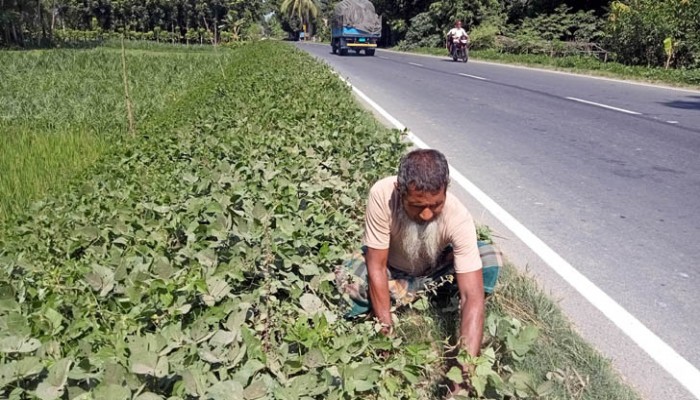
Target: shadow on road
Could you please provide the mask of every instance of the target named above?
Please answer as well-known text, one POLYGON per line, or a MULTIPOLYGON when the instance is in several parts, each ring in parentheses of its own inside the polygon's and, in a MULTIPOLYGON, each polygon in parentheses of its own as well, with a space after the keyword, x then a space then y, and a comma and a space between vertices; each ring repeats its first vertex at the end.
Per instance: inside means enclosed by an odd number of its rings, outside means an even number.
POLYGON ((665 105, 669 107, 690 110, 700 110, 700 96, 691 96, 684 100, 678 100, 660 103, 665 105))
POLYGON ((362 53, 357 53, 353 52, 342 56, 338 54, 333 54, 332 51, 329 51, 328 54, 331 54, 341 58, 352 57, 358 57, 363 58, 368 57, 366 58, 371 58, 374 56, 368 56, 362 53))

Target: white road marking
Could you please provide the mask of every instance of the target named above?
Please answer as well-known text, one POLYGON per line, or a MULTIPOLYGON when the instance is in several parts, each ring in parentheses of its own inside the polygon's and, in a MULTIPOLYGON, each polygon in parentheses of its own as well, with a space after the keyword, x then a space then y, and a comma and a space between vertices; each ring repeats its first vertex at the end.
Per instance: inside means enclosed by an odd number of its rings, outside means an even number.
MULTIPOLYGON (((661 339, 635 317, 621 306, 539 238, 451 165, 450 172, 453 179, 531 249, 552 269, 604 315, 692 394, 695 398, 700 399, 700 371, 661 339)), ((430 147, 413 133, 407 130, 405 126, 360 90, 351 85, 353 92, 373 108, 396 128, 407 133, 408 137, 417 147, 425 149, 430 147)), ((344 82, 348 81, 340 77, 344 82)))
POLYGON ((486 78, 481 77, 473 75, 463 73, 459 73, 459 75, 466 77, 467 77, 480 80, 487 81, 489 80, 486 78))
POLYGON ((634 115, 641 115, 641 113, 634 111, 624 109, 603 104, 577 98, 573 97, 566 97, 566 99, 599 107, 616 111, 634 115))
POLYGON ((666 121, 667 123, 672 124, 677 124, 680 122, 676 121, 666 121))
POLYGON ((423 67, 423 65, 421 64, 410 62, 408 64, 419 67, 423 67))

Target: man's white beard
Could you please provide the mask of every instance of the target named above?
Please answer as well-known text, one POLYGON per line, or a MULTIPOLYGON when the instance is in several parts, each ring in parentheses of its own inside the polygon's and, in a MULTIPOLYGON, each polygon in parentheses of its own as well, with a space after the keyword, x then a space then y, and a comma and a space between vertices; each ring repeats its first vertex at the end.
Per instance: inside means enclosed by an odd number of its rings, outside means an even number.
POLYGON ((412 263, 412 275, 421 274, 434 267, 442 250, 440 235, 440 227, 442 220, 442 214, 428 223, 420 224, 410 219, 403 209, 399 214, 398 220, 400 240, 403 245, 404 253, 412 263))

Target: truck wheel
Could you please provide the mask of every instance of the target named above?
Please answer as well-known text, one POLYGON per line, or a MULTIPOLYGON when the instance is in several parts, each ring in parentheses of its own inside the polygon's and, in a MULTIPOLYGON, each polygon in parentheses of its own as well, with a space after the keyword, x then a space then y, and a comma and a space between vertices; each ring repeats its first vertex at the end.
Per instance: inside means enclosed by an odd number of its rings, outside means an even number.
POLYGON ((348 49, 346 48, 340 48, 339 50, 339 54, 342 56, 346 56, 348 53, 348 49))
POLYGON ((332 54, 336 54, 337 52, 337 47, 333 44, 332 46, 331 44, 332 50, 332 54))
POLYGON ((375 54, 375 49, 365 49, 365 54, 368 56, 374 56, 375 54))

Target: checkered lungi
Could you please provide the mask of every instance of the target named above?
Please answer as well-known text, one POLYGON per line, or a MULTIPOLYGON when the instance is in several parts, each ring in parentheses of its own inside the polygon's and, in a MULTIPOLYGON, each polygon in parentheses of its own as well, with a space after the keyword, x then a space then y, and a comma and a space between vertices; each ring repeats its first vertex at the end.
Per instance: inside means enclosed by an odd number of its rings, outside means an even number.
MULTIPOLYGON (((387 270, 389 289, 392 302, 398 306, 409 304, 418 298, 421 293, 425 293, 447 284, 454 284, 454 267, 451 257, 445 257, 453 250, 449 245, 439 259, 448 261, 438 261, 438 269, 429 276, 412 276, 389 266, 387 270)), ((370 308, 367 268, 364 256, 365 248, 355 253, 340 266, 336 267, 336 284, 348 304, 349 308, 345 315, 346 318, 353 318, 369 312, 370 308)), ((477 242, 481 258, 485 296, 493 293, 498 278, 499 272, 503 265, 502 254, 495 245, 482 241, 477 242)))

